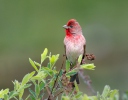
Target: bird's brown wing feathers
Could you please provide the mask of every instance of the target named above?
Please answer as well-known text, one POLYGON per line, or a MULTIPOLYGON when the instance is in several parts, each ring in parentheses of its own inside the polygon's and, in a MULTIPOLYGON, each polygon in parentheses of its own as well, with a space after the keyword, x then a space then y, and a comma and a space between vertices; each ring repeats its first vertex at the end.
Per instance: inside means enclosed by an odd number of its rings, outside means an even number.
POLYGON ((86 63, 85 62, 86 50, 86 45, 83 46, 84 50, 81 63, 82 64, 86 63))
POLYGON ((83 46, 84 50, 84 51, 82 59, 84 59, 84 58, 86 54, 86 45, 83 46))
POLYGON ((66 61, 67 59, 66 50, 66 46, 64 45, 65 52, 64 56, 66 56, 66 61))

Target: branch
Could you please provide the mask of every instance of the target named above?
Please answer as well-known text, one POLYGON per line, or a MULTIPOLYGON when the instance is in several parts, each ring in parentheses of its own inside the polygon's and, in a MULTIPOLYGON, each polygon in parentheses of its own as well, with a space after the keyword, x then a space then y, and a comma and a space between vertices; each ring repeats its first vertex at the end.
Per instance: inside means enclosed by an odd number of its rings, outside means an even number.
POLYGON ((88 76, 88 78, 84 75, 84 71, 82 70, 81 70, 78 72, 80 76, 84 82, 89 88, 91 90, 93 94, 97 94, 96 93, 92 86, 91 85, 91 80, 90 80, 88 76))
POLYGON ((56 94, 54 98, 55 98, 60 95, 60 94, 64 92, 65 91, 61 91, 57 94, 56 94))
POLYGON ((48 86, 46 86, 46 90, 47 90, 49 96, 48 100, 51 100, 50 96, 51 98, 52 96, 49 89, 48 90, 48 86))

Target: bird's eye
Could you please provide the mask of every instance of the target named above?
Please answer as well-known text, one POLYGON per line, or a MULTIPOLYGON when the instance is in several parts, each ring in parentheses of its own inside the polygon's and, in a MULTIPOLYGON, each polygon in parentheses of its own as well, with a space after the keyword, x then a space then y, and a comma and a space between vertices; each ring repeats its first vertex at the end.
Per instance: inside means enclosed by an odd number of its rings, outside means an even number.
POLYGON ((71 26, 70 24, 70 28, 73 28, 72 24, 71 26))

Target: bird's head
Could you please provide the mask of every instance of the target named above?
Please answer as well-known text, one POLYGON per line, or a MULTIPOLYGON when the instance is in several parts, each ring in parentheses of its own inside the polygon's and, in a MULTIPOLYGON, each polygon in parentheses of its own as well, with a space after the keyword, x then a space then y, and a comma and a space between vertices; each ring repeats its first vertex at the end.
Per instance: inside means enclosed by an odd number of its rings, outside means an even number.
POLYGON ((81 27, 78 22, 74 19, 70 19, 67 23, 67 24, 62 27, 65 28, 66 32, 66 35, 78 34, 82 34, 82 30, 81 27))

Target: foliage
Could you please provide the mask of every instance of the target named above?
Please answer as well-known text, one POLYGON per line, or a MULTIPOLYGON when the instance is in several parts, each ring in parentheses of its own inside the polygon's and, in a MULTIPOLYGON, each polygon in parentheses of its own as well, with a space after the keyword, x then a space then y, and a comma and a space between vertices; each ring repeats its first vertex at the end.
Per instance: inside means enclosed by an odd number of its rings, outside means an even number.
MULTIPOLYGON (((9 100, 13 99, 18 100, 23 100, 23 96, 25 93, 25 89, 28 89, 30 94, 24 99, 27 100, 45 100, 43 99, 52 100, 59 100, 59 96, 61 96, 61 100, 119 100, 119 95, 118 90, 111 90, 109 86, 107 85, 105 86, 103 91, 101 95, 98 91, 97 94, 97 95, 92 96, 88 96, 88 95, 80 91, 78 86, 76 82, 72 83, 68 80, 70 80, 70 76, 75 74, 80 70, 85 69, 94 70, 95 67, 94 64, 86 64, 80 65, 80 62, 82 58, 81 55, 78 59, 78 64, 70 70, 70 62, 68 61, 66 61, 65 68, 63 68, 64 64, 63 62, 61 67, 60 65, 60 69, 61 70, 57 71, 55 65, 56 62, 59 58, 59 54, 55 55, 51 55, 51 52, 48 56, 48 50, 47 47, 41 55, 41 63, 36 62, 29 58, 29 61, 35 71, 33 71, 30 73, 26 74, 23 78, 21 82, 16 81, 18 80, 13 81, 14 87, 15 88, 11 91, 8 90, 10 89, 1 90, 0 93, 0 100, 9 100), (49 64, 48 62, 47 66, 43 66, 43 62, 47 59, 49 59, 49 64), (32 86, 34 86, 34 89, 32 89, 32 86)), ((123 95, 123 100, 128 100, 128 93, 127 93, 123 95)))

